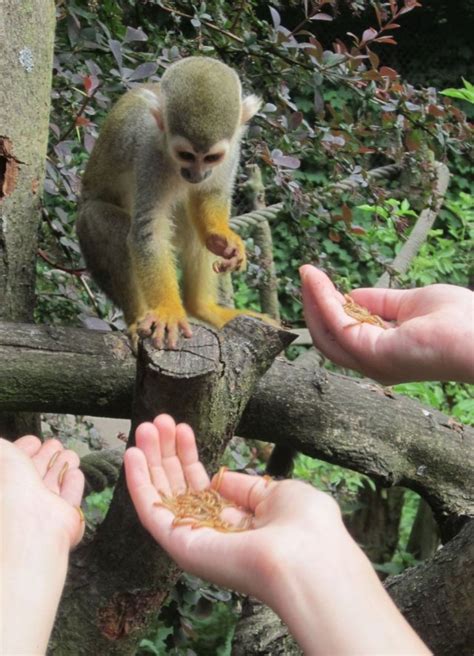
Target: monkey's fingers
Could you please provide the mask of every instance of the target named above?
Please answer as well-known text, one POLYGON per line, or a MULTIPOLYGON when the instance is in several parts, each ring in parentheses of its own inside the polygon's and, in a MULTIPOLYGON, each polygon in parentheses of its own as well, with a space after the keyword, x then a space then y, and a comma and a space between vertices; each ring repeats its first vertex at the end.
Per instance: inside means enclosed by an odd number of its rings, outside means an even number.
POLYGON ((177 345, 181 333, 184 337, 188 338, 192 337, 192 332, 187 320, 175 322, 158 322, 155 326, 152 336, 152 341, 155 347, 162 348, 166 344, 168 348, 175 349, 177 345))
POLYGON ((221 233, 212 233, 206 240, 206 247, 213 253, 223 258, 224 262, 214 263, 213 270, 218 273, 230 271, 244 270, 246 261, 245 246, 241 238, 235 233, 229 229, 221 233))
POLYGON ((241 271, 245 269, 245 265, 246 263, 245 258, 240 257, 236 255, 230 259, 223 260, 217 261, 213 263, 213 271, 216 273, 225 273, 235 271, 241 271))
POLYGON ((132 323, 134 324, 129 325, 127 331, 128 336, 130 341, 131 348, 134 355, 136 356, 138 352, 138 345, 139 337, 137 329, 137 323, 132 323))
POLYGON ((166 345, 170 348, 176 348, 180 334, 188 338, 192 336, 192 331, 186 316, 175 316, 160 310, 155 310, 147 313, 143 318, 138 321, 137 331, 140 336, 145 337, 151 337, 153 345, 157 348, 162 348, 166 345))

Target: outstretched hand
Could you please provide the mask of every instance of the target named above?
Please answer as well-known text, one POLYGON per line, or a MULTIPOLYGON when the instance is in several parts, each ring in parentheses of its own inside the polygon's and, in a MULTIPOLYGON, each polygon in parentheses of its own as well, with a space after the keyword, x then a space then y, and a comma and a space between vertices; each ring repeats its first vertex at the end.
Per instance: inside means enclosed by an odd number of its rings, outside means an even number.
POLYGON ((248 594, 256 595, 268 603, 271 596, 275 597, 274 584, 284 569, 289 570, 288 562, 303 562, 307 551, 307 558, 318 558, 318 539, 322 551, 324 543, 344 529, 337 504, 329 497, 306 484, 295 481, 272 482, 260 477, 234 472, 224 472, 219 485, 219 493, 238 507, 226 508, 223 512, 223 519, 238 526, 249 514, 253 516, 251 529, 238 532, 220 532, 208 527, 172 526, 174 516, 171 511, 159 504, 163 495, 169 497, 189 490, 198 491, 208 488, 212 482, 199 459, 193 431, 186 423, 177 425, 169 415, 160 415, 151 423, 140 424, 136 432, 136 448, 129 448, 125 455, 125 468, 128 488, 142 524, 182 568, 191 573, 220 585, 248 594), (316 544, 308 537, 308 528, 311 524, 317 537, 316 544), (324 539, 318 537, 318 527, 324 532, 324 539))
POLYGON ((0 565, 0 611, 2 618, 2 647, 5 654, 33 654, 45 653, 66 575, 69 550, 78 544, 84 532, 83 516, 79 509, 84 485, 84 477, 78 468, 80 459, 74 452, 65 449, 58 440, 52 439, 42 444, 36 436, 25 436, 12 443, 0 438, 0 510, 2 541, 0 565))
POLYGON ((0 467, 2 486, 2 522, 8 527, 10 543, 16 533, 24 537, 26 531, 53 538, 57 537, 64 541, 68 549, 76 546, 81 539, 84 531, 84 522, 79 508, 84 488, 84 477, 79 468, 79 457, 72 450, 66 450, 58 440, 52 439, 42 443, 37 437, 29 435, 19 439, 12 443, 0 438, 0 467))
POLYGON ((384 384, 423 380, 455 380, 461 382, 474 382, 474 293, 464 288, 448 285, 431 285, 421 289, 399 290, 370 288, 353 290, 350 295, 354 301, 387 322, 386 329, 369 323, 359 323, 344 311, 343 306, 346 301, 323 272, 309 265, 300 268, 305 319, 316 347, 335 363, 347 368, 356 370, 384 384))

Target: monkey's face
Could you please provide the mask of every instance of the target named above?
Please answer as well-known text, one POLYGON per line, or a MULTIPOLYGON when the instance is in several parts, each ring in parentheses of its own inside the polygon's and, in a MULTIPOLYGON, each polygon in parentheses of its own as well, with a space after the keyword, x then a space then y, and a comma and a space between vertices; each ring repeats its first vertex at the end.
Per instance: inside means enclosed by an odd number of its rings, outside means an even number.
POLYGON ((174 137, 171 140, 170 147, 171 151, 171 155, 176 162, 178 166, 181 177, 186 181, 192 184, 197 184, 206 180, 211 176, 214 169, 221 164, 225 159, 229 149, 229 144, 228 140, 224 139, 215 144, 207 150, 195 148, 189 140, 182 137, 174 137))

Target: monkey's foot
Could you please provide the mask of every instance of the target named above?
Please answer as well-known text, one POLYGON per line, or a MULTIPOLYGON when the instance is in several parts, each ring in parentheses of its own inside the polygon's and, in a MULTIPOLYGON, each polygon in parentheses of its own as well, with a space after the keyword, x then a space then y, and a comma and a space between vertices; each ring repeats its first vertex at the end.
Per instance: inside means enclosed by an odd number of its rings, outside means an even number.
POLYGON ((192 331, 185 313, 181 307, 178 311, 165 307, 158 307, 153 310, 148 310, 146 314, 137 321, 136 328, 137 335, 141 337, 151 337, 153 345, 157 348, 162 348, 165 344, 170 348, 176 348, 178 339, 180 334, 186 337, 192 337, 192 331))
POLYGON ((238 316, 245 315, 254 317, 278 327, 280 327, 277 321, 266 315, 251 310, 227 308, 214 304, 208 304, 204 305, 187 307, 189 314, 218 328, 221 328, 230 321, 238 316))
POLYGON ((209 251, 223 258, 221 261, 216 261, 213 265, 213 269, 216 273, 220 273, 245 270, 246 264, 246 257, 245 246, 241 238, 234 232, 228 228, 221 232, 210 234, 206 239, 206 246, 209 251))

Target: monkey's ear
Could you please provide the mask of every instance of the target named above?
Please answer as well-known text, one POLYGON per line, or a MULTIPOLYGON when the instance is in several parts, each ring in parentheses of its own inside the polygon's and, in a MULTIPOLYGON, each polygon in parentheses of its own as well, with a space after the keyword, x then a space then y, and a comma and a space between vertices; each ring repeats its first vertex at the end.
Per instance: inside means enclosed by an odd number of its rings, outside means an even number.
POLYGON ((161 108, 155 108, 150 110, 155 120, 160 131, 164 131, 165 130, 165 126, 163 114, 161 108))
POLYGON ((253 117, 259 110, 262 104, 262 99, 255 95, 251 94, 243 99, 242 103, 241 124, 245 123, 253 117))

